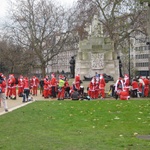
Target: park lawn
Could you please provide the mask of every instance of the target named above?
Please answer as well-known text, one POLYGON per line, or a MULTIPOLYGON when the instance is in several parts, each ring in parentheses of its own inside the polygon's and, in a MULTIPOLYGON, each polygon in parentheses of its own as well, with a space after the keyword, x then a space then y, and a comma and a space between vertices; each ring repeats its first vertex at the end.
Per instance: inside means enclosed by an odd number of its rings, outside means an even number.
POLYGON ((142 139, 137 137, 140 136, 147 135, 149 138, 150 132, 150 100, 131 100, 127 101, 105 100, 95 100, 93 101, 37 101, 35 102, 1 116, 0 117, 0 149, 5 150, 143 150, 149 150, 150 146, 150 139, 142 139))

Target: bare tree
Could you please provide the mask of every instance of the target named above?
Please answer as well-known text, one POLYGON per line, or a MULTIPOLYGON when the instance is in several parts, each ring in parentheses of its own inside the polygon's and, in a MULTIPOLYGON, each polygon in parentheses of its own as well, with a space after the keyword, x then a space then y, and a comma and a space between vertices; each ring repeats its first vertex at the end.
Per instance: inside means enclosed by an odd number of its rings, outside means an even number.
POLYGON ((36 58, 36 62, 35 59, 34 59, 35 67, 40 68, 44 77, 45 73, 46 63, 53 59, 52 58, 58 54, 62 51, 65 44, 66 43, 69 36, 70 26, 68 26, 68 24, 65 11, 62 6, 57 6, 52 3, 52 1, 46 0, 22 0, 16 1, 18 0, 14 1, 11 4, 11 8, 14 8, 10 10, 11 16, 11 23, 8 27, 7 30, 8 36, 13 38, 16 43, 22 47, 31 54, 30 59, 31 59, 36 58))
POLYGON ((34 56, 33 59, 29 59, 29 55, 31 58, 31 54, 29 52, 27 53, 25 52, 27 51, 18 45, 14 44, 14 43, 13 39, 7 37, 3 37, 0 42, 0 51, 1 55, 0 56, 0 60, 3 65, 4 68, 0 70, 7 75, 10 74, 21 74, 28 75, 32 68, 34 63, 34 56))
POLYGON ((114 43, 114 47, 116 54, 119 54, 120 49, 124 49, 126 45, 124 42, 127 38, 127 41, 129 37, 134 35, 133 33, 138 31, 145 33, 146 29, 144 24, 146 23, 143 13, 145 13, 141 8, 138 1, 134 0, 85 0, 78 0, 78 4, 76 8, 78 12, 77 18, 80 19, 80 27, 82 27, 86 25, 86 23, 90 21, 90 20, 93 16, 95 14, 99 15, 99 21, 103 24, 104 30, 105 35, 109 36, 110 38, 114 43))

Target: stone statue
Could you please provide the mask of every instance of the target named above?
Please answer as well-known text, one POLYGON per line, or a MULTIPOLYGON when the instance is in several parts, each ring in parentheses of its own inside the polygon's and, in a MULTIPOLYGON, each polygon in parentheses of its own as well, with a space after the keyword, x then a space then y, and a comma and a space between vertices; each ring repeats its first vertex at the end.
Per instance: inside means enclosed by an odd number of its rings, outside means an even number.
POLYGON ((74 78, 75 76, 75 61, 74 56, 72 56, 70 62, 69 60, 70 65, 70 69, 71 77, 74 78))
POLYGON ((103 29, 102 25, 99 20, 97 15, 94 15, 92 22, 91 28, 91 32, 94 37, 99 37, 103 36, 103 29))
POLYGON ((123 77, 122 72, 122 63, 120 57, 121 56, 117 56, 117 58, 119 61, 119 76, 122 77, 123 77))
POLYGON ((85 29, 84 27, 85 31, 89 32, 88 33, 88 37, 92 36, 93 37, 102 37, 103 35, 103 26, 101 22, 99 20, 97 15, 94 15, 92 21, 92 23, 91 24, 87 23, 85 29))

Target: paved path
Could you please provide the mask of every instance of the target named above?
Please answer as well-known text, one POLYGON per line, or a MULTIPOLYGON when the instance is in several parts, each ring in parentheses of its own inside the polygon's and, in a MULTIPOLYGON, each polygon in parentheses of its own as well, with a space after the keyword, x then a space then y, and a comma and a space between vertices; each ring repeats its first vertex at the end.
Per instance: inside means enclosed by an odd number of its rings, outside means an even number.
MULTIPOLYGON (((7 99, 8 111, 9 112, 13 111, 13 110, 26 105, 30 103, 35 101, 36 100, 40 100, 44 99, 40 94, 39 92, 38 95, 33 97, 33 101, 28 102, 24 103, 22 103, 22 97, 17 97, 17 99, 15 100, 7 99)), ((1 103, 0 111, 0 115, 7 113, 7 112, 4 111, 3 103, 1 103)))

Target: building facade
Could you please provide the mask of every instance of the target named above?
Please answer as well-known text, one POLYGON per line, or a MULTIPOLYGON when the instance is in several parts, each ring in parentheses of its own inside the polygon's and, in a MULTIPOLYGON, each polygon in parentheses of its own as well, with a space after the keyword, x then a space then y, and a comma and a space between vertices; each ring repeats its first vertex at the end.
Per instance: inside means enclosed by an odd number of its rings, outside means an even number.
POLYGON ((147 43, 149 42, 147 38, 143 35, 139 33, 137 37, 135 38, 133 44, 133 48, 131 50, 131 61, 132 61, 135 72, 135 75, 138 76, 149 76, 150 74, 149 75, 150 69, 150 45, 147 43))

